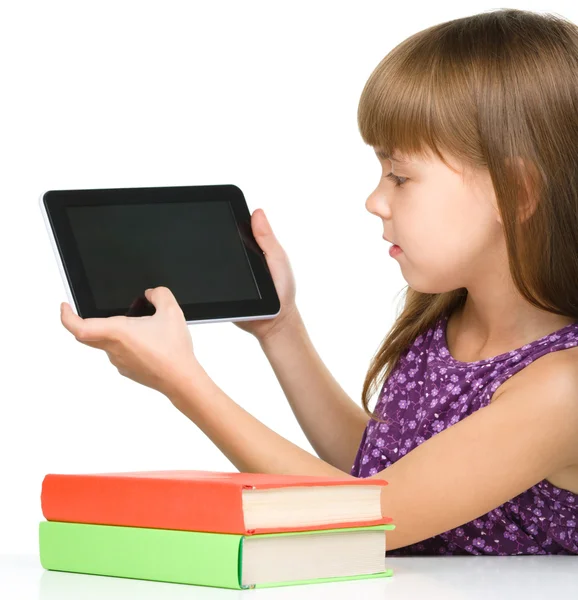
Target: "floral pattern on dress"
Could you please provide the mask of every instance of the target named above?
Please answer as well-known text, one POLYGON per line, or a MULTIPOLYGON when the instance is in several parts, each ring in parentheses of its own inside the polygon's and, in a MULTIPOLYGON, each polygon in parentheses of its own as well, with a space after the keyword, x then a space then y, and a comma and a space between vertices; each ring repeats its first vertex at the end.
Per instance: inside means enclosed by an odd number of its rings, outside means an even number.
MULTIPOLYGON (((370 419, 365 430, 350 475, 363 478, 373 475, 386 468, 428 439, 488 404, 497 388, 510 377, 544 354, 578 346, 578 323, 573 323, 517 349, 493 357, 471 362, 457 361, 449 352, 446 336, 447 316, 442 316, 433 327, 416 338, 382 386, 375 412, 390 424, 383 424, 370 419)), ((473 521, 420 542, 387 552, 387 556, 432 555, 465 555, 578 554, 578 494, 557 487, 544 480, 473 521)))

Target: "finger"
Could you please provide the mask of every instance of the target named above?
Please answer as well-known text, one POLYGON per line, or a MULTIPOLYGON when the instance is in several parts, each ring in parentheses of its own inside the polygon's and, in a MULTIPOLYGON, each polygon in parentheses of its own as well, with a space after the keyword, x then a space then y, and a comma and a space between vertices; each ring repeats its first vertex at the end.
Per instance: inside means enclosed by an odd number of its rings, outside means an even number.
POLYGON ((60 306, 61 311, 60 314, 62 323, 67 330, 76 336, 80 331, 84 320, 73 312, 69 304, 63 302, 60 306))
POLYGON ((279 242, 268 221, 267 217, 262 209, 257 209, 253 214, 252 221, 254 236, 260 247, 268 258, 276 260, 277 259, 285 259, 285 251, 279 242), (258 210, 260 214, 256 214, 258 210))
POLYGON ((61 303, 61 321, 65 328, 73 334, 78 341, 85 342, 100 342, 113 341, 118 338, 118 329, 117 322, 109 318, 92 318, 84 319, 75 314, 67 303, 61 303))
POLYGON ((157 310, 165 311, 172 308, 176 307, 180 308, 176 299, 171 290, 163 285, 155 288, 150 288, 145 291, 145 297, 154 305, 157 310))

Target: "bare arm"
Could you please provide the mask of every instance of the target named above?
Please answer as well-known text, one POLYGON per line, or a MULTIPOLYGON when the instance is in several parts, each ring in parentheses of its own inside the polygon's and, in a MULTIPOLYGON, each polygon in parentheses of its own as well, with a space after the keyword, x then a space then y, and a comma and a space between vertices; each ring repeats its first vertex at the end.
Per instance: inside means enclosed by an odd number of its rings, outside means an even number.
POLYGON ((260 343, 277 377, 291 407, 301 427, 310 443, 319 457, 342 471, 349 472, 353 464, 358 447, 369 418, 361 407, 350 398, 328 370, 313 345, 299 312, 295 310, 287 326, 260 343))
MULTIPOLYGON (((384 479, 389 483, 382 491, 382 514, 392 518, 397 529, 387 532, 388 548, 392 550, 426 539, 477 518, 562 468, 578 462, 578 404, 575 397, 578 376, 571 370, 552 361, 550 355, 541 358, 524 370, 536 374, 533 378, 521 379, 521 384, 503 393, 499 399, 431 438, 373 477, 384 479)), ((241 471, 269 473, 353 477, 305 451, 268 428, 238 405, 215 384, 200 366, 175 385, 169 397, 175 406, 195 423, 241 471)))
POLYGON ((315 456, 281 436, 254 417, 230 398, 209 376, 199 364, 195 371, 188 374, 187 379, 178 381, 167 394, 173 405, 198 426, 236 467, 240 472, 332 476, 356 478, 315 456))

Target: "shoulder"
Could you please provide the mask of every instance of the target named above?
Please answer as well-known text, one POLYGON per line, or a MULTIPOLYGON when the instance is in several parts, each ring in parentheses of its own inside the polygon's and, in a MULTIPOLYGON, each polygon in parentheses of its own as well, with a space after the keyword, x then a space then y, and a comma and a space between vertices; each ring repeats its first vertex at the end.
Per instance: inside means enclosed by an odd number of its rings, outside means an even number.
POLYGON ((578 346, 566 349, 547 353, 532 362, 501 385, 498 389, 501 393, 525 390, 537 386, 541 388, 553 388, 561 392, 569 392, 567 401, 578 408, 578 374, 578 346))
POLYGON ((576 464, 578 464, 578 346, 545 354, 517 373, 497 389, 500 393, 492 403, 508 401, 535 418, 546 418, 548 422, 562 430, 569 432, 569 436, 575 440, 571 449, 576 464))

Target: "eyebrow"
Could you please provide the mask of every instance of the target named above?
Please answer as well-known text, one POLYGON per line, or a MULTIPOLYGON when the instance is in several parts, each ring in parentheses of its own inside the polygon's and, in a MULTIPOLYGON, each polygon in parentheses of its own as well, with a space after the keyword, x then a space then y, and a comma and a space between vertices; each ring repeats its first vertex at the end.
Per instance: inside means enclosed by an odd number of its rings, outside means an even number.
POLYGON ((411 161, 401 159, 384 153, 380 150, 375 150, 375 153, 377 157, 383 160, 391 160, 400 164, 411 164, 411 161))

